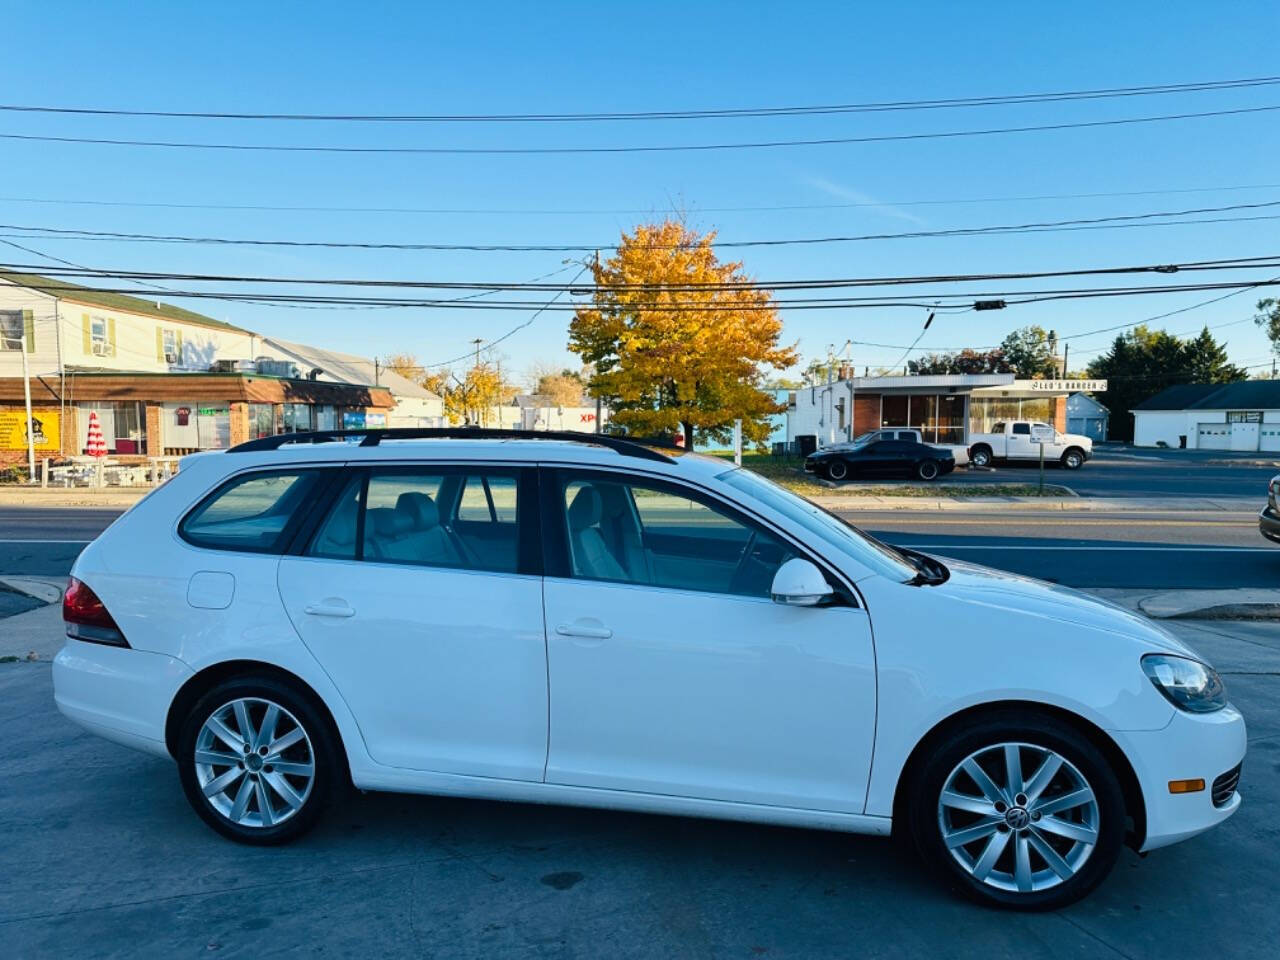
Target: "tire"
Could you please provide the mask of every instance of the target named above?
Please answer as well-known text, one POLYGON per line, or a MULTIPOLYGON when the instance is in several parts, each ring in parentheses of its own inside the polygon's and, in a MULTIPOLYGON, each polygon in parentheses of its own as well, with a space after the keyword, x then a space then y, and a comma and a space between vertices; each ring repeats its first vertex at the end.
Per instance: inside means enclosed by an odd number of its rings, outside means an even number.
POLYGON ((992 459, 992 451, 987 446, 976 446, 970 452, 969 460, 971 465, 976 467, 983 468, 990 466, 992 459))
POLYGON ((930 460, 924 460, 917 464, 915 470, 916 475, 920 480, 928 482, 937 479, 940 471, 937 462, 930 460))
POLYGON ((848 466, 845 461, 838 459, 832 459, 826 466, 826 470, 827 478, 834 482, 839 482, 848 478, 848 466))
POLYGON ((994 715, 956 728, 935 745, 919 766, 910 787, 908 815, 913 839, 921 855, 948 883, 971 898, 988 905, 1027 910, 1053 910, 1083 898, 1109 874, 1119 854, 1125 830, 1125 804, 1117 776, 1095 745, 1070 725, 1056 718, 1020 712, 994 715), (1084 787, 1090 791, 1089 800, 1072 806, 1044 809, 1072 795, 1079 798, 1084 787), (1022 786, 1008 776, 1009 749, 1016 750, 1022 786), (1041 764, 1062 761, 1045 783, 1036 783, 1041 764), (968 771, 970 763, 989 780, 983 789, 968 771))
POLYGON ((1064 452, 1060 461, 1063 468, 1070 470, 1075 470, 1080 468, 1085 461, 1083 451, 1076 447, 1071 447, 1064 452))
POLYGON ((274 678, 246 676, 220 682, 198 700, 184 720, 178 741, 177 760, 183 790, 198 815, 214 830, 233 840, 255 846, 287 843, 309 830, 332 800, 340 780, 339 752, 328 722, 310 700, 291 685, 274 678), (282 746, 276 751, 258 742, 269 712, 274 707, 274 742, 282 746), (249 729, 248 750, 243 736, 246 716, 249 729), (206 795, 215 781, 226 785, 206 795))

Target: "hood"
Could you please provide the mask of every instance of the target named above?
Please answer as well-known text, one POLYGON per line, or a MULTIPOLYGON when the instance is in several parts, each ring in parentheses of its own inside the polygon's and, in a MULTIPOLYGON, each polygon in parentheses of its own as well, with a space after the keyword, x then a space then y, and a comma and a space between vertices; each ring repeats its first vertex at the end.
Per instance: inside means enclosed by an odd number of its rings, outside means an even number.
POLYGON ((1206 662, 1198 653, 1146 616, 1073 589, 1010 573, 947 558, 950 576, 946 583, 933 587, 958 602, 965 603, 1105 632, 1131 640, 1149 648, 1146 652, 1178 653, 1206 662))
POLYGON ((1093 444, 1092 438, 1083 435, 1064 433, 1060 435, 1066 443, 1078 445, 1087 449, 1091 449, 1093 444))

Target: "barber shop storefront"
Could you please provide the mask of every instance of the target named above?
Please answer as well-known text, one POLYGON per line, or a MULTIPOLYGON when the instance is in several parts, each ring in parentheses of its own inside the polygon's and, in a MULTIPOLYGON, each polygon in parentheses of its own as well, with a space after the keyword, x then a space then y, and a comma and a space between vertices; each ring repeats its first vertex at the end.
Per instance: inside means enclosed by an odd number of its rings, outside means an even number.
POLYGON ((1072 380, 1016 380, 1012 374, 968 374, 850 378, 800 388, 788 394, 787 441, 797 446, 811 444, 819 447, 850 440, 864 433, 886 427, 901 427, 919 430, 925 443, 947 446, 967 446, 970 435, 988 431, 996 421, 1015 419, 1039 420, 1066 431, 1066 397, 1073 393, 1106 390, 1106 381, 1072 380))

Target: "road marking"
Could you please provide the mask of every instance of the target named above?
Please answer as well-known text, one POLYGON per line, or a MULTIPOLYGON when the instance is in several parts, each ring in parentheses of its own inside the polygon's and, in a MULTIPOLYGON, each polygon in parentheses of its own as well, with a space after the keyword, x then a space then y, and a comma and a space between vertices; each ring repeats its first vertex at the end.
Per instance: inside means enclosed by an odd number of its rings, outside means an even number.
POLYGON ((94 541, 87 539, 0 539, 0 544, 87 544, 94 541))
POLYGON ((979 550, 1006 551, 1092 551, 1135 552, 1206 552, 1211 553, 1230 552, 1253 553, 1278 553, 1274 548, 1262 547, 1167 546, 1149 546, 1133 545, 1111 546, 1061 545, 986 545, 964 544, 912 544, 898 543, 897 546, 924 551, 979 550))

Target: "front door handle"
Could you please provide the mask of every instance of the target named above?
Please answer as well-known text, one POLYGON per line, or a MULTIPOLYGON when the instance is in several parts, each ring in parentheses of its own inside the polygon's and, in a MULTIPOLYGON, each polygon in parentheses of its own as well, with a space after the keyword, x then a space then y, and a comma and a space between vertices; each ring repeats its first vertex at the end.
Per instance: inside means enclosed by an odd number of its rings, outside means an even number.
POLYGON ((304 612, 309 615, 342 618, 348 618, 355 615, 355 610, 340 598, 327 598, 318 604, 311 604, 304 607, 304 612))
POLYGON ((584 621, 580 620, 572 623, 563 623, 556 626, 556 634, 563 636, 602 640, 609 639, 612 635, 612 631, 597 621, 584 621))

